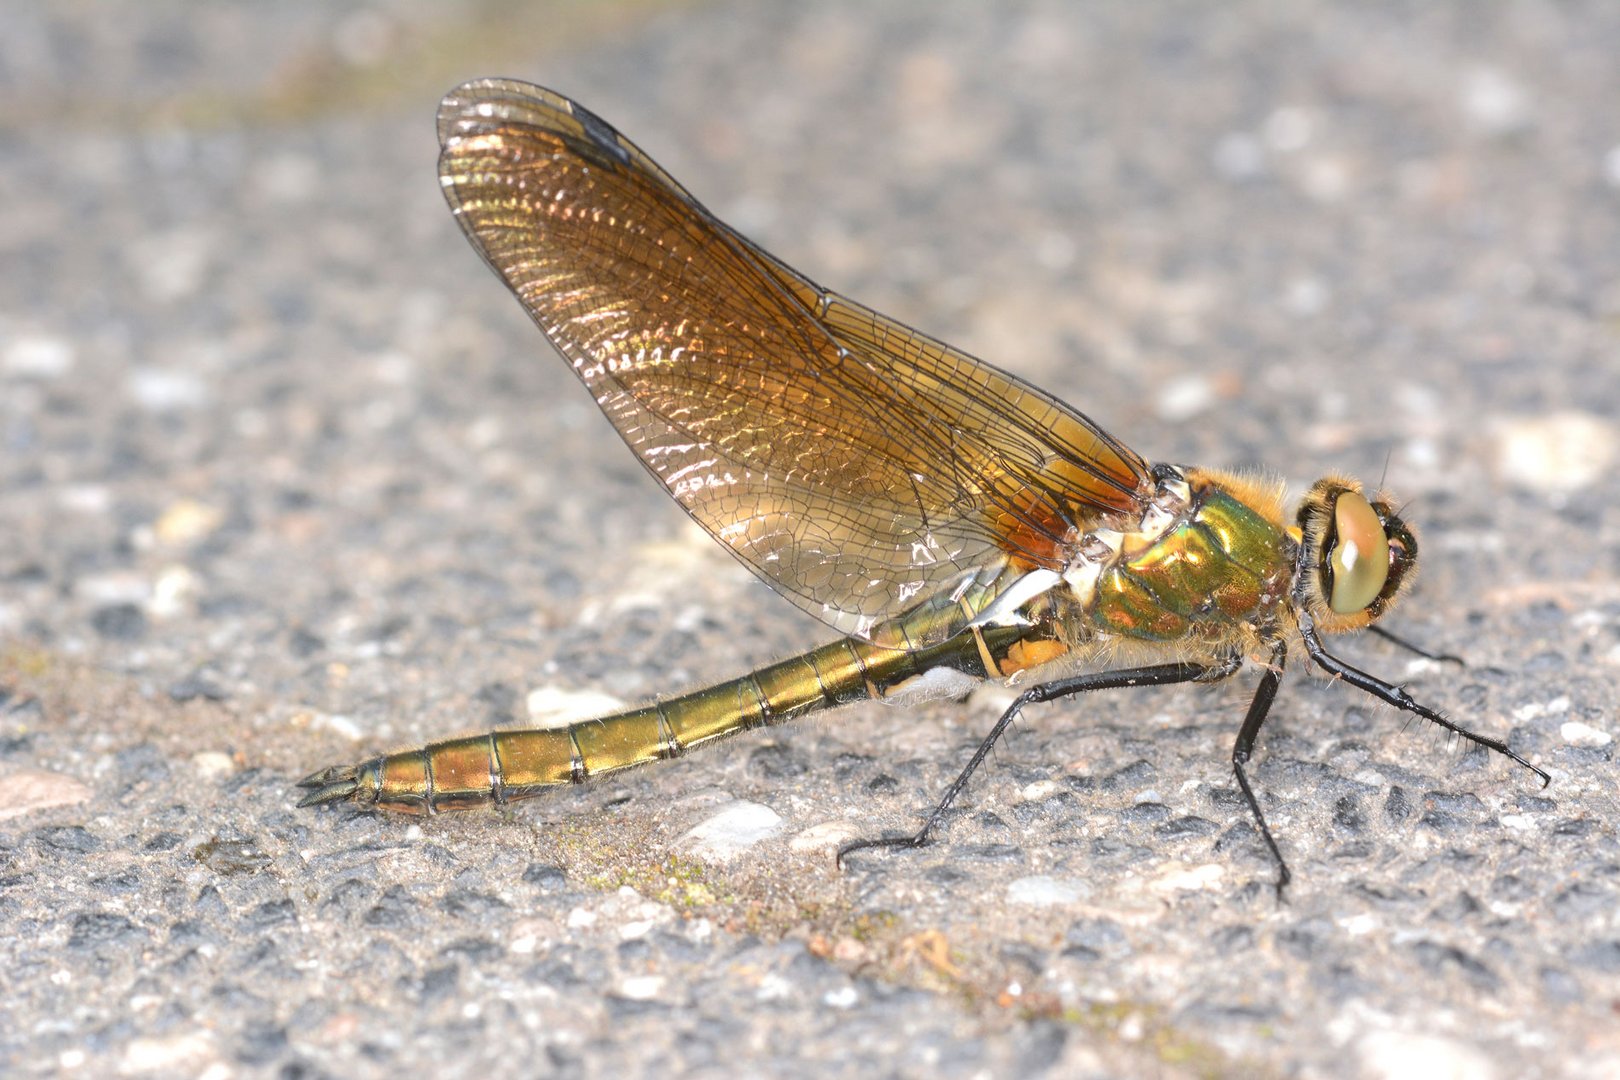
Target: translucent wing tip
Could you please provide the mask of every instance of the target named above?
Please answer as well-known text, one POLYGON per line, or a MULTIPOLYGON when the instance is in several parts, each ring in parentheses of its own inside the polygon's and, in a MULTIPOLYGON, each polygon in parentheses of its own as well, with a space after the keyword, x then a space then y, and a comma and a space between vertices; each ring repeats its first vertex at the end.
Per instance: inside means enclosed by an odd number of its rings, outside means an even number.
POLYGON ((579 108, 570 98, 540 86, 520 80, 494 77, 474 79, 460 84, 444 96, 437 112, 437 130, 441 146, 447 145, 451 140, 495 122, 510 120, 540 119, 544 127, 546 117, 552 114, 571 114, 579 108))
POLYGON ((632 164, 632 149, 614 127, 569 97, 531 83, 507 78, 479 78, 459 85, 442 99, 437 116, 437 130, 441 148, 448 152, 457 139, 508 124, 585 139, 619 166, 632 164))

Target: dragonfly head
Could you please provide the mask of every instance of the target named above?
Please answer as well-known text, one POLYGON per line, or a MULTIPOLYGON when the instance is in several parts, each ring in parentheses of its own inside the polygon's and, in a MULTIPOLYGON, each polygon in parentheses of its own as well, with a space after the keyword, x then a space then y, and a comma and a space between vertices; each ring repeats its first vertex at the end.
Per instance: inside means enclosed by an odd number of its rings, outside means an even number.
POLYGON ((1300 503, 1297 520, 1301 539, 1295 572, 1295 596, 1306 605, 1316 625, 1326 634, 1362 629, 1377 620, 1396 599, 1415 571, 1418 549, 1413 532, 1396 513, 1391 499, 1382 491, 1368 498, 1358 482, 1343 477, 1327 477, 1315 483, 1300 503))

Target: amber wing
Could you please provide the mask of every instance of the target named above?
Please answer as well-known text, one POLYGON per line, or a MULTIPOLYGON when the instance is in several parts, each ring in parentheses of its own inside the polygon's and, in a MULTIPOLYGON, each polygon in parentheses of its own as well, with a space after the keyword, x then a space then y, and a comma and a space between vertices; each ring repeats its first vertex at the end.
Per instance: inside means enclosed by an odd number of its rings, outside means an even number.
POLYGON ((1132 511, 1143 494, 1145 462, 1083 416, 1035 387, 815 284, 733 232, 611 126, 564 96, 515 80, 477 80, 449 93, 439 109, 440 175, 446 198, 470 240, 572 365, 632 451, 692 517, 773 588, 841 631, 864 635, 939 590, 989 584, 1025 567, 1058 568, 1075 532, 1106 513, 1132 511))

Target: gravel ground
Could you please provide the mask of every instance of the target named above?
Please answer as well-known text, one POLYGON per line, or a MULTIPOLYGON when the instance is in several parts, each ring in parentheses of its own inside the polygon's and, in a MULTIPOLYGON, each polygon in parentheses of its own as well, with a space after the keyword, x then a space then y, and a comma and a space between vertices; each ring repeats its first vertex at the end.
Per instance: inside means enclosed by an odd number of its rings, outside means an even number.
POLYGON ((12 1076, 1013 1076, 1600 1077, 1620 1075, 1620 864, 1614 736, 1620 728, 1620 6, 1607 3, 1127 3, 462 4, 196 4, 129 0, 0 10, 0 950, 0 1071, 12 1076), (523 807, 423 822, 294 807, 293 781, 312 768, 459 731, 671 692, 819 643, 823 631, 745 574, 659 493, 456 229, 436 189, 433 112, 444 89, 485 73, 526 77, 576 95, 635 139, 723 216, 808 273, 1052 388, 1154 459, 1279 470, 1296 491, 1327 470, 1388 477, 1423 532, 1423 578, 1391 626, 1471 666, 1418 662, 1373 639, 1342 650, 1538 762, 1552 786, 1299 671, 1285 685, 1252 771, 1298 883, 1281 906, 1226 763, 1253 674, 1224 689, 1135 690, 1033 710, 981 774, 937 845, 835 871, 827 852, 838 836, 914 826, 1006 699, 1000 690, 911 712, 866 705, 523 807))

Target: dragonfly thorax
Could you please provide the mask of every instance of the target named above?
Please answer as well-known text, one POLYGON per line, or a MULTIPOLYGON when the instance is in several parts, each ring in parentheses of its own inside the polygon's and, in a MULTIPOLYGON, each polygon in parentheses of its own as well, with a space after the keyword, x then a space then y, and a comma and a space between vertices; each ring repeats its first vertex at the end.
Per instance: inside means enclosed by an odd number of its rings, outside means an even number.
POLYGON ((1153 494, 1145 503, 1141 515, 1134 521, 1113 522, 1114 527, 1096 527, 1082 534, 1076 543, 1061 576, 1074 598, 1088 608, 1096 600, 1098 587, 1107 573, 1119 564, 1120 560, 1158 545, 1193 510, 1193 490, 1184 473, 1174 466, 1160 465, 1153 470, 1157 485, 1153 494))

